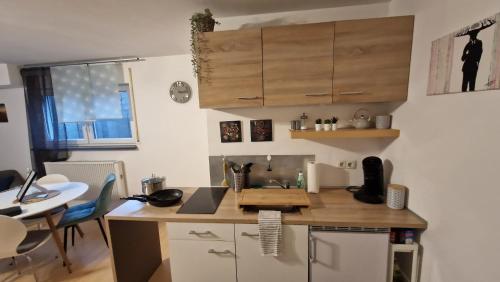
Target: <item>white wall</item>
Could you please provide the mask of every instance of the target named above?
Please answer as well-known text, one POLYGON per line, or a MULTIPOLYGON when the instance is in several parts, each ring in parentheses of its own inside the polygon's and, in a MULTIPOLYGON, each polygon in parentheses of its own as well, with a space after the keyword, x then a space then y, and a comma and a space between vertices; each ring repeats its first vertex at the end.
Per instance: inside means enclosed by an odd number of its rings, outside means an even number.
POLYGON ((10 85, 10 76, 8 66, 7 64, 1 64, 0 62, 0 86, 9 85, 10 85))
MULTIPOLYGON (((256 109, 208 110, 207 114, 208 128, 208 142, 210 155, 239 155, 256 154, 260 155, 275 154, 314 154, 320 165, 320 184, 329 186, 338 185, 358 185, 363 183, 361 162, 364 157, 372 155, 380 155, 383 151, 393 140, 376 139, 372 140, 321 140, 316 141, 302 140, 292 140, 289 135, 290 121, 299 118, 300 114, 304 112, 309 116, 309 126, 313 128, 315 119, 319 118, 323 119, 335 116, 345 119, 350 119, 356 110, 362 107, 370 110, 372 114, 388 114, 398 105, 377 104, 353 105, 318 106, 306 107, 279 107, 256 109), (251 143, 250 139, 249 119, 273 119, 274 129, 274 142, 251 143), (242 120, 243 134, 243 143, 221 143, 219 135, 219 122, 226 120, 242 120), (336 167, 340 160, 358 160, 358 168, 354 170, 340 169, 336 167)), ((217 26, 217 30, 224 30, 273 25, 297 24, 349 19, 380 17, 390 15, 390 7, 388 3, 366 5, 314 10, 243 16, 219 19, 221 25, 217 26)), ((408 14, 406 10, 400 9, 400 14, 408 14)))
POLYGON ((443 282, 498 281, 500 274, 498 263, 500 259, 500 227, 498 217, 500 213, 498 175, 500 171, 500 120, 497 116, 500 103, 500 90, 426 97, 431 44, 433 40, 500 11, 500 2, 496 0, 471 1, 467 0, 445 0, 393 1, 393 5, 403 5, 407 2, 414 2, 416 18, 408 101, 395 111, 395 126, 402 129, 402 136, 390 146, 385 155, 394 162, 393 182, 408 185, 410 192, 409 207, 428 221, 429 227, 422 237, 424 252, 421 281, 443 282))
POLYGON ((299 119, 300 114, 304 112, 309 116, 309 127, 313 129, 315 119, 320 118, 324 119, 336 116, 346 119, 351 118, 354 112, 361 107, 368 109, 374 114, 381 114, 391 112, 391 105, 357 104, 359 105, 323 106, 295 107, 282 107, 257 109, 209 110, 207 114, 208 139, 210 155, 284 155, 297 154, 316 155, 316 160, 320 165, 320 181, 322 185, 360 185, 363 181, 361 163, 362 158, 372 155, 379 155, 394 140, 390 139, 363 139, 309 140, 291 139, 289 134, 290 120, 299 119), (250 135, 250 122, 254 119, 273 119, 273 142, 251 142, 250 135), (219 121, 242 120, 243 142, 239 143, 221 143, 220 136, 219 121), (354 170, 340 169, 336 167, 339 160, 358 160, 358 168, 354 170))
MULTIPOLYGON (((209 152, 213 155, 225 153, 315 153, 321 162, 332 164, 340 158, 357 157, 361 159, 363 154, 381 152, 384 157, 392 161, 394 168, 392 176, 393 182, 407 185, 410 190, 409 207, 428 221, 429 227, 422 237, 423 251, 422 282, 441 282, 496 281, 500 275, 500 269, 497 265, 500 260, 500 246, 497 242, 500 235, 500 227, 497 223, 500 212, 498 201, 500 194, 496 175, 500 170, 498 159, 500 155, 500 120, 496 117, 500 103, 500 91, 493 91, 431 97, 425 96, 429 64, 431 42, 435 39, 500 11, 500 2, 493 0, 474 1, 468 0, 394 0, 387 4, 377 4, 370 7, 354 7, 329 10, 260 15, 227 19, 222 19, 220 29, 230 29, 252 26, 298 23, 392 15, 415 14, 416 18, 408 101, 394 111, 394 127, 402 129, 402 136, 387 147, 383 144, 358 142, 355 150, 349 148, 354 145, 350 141, 340 145, 334 141, 324 144, 307 141, 291 141, 287 137, 288 120, 298 115, 301 111, 314 112, 313 117, 329 111, 345 116, 353 106, 343 106, 315 108, 285 108, 254 110, 208 111, 209 143, 209 152), (217 120, 243 119, 244 139, 249 140, 248 118, 275 118, 275 142, 263 144, 220 144, 218 140, 217 120)), ((336 183, 346 180, 354 185, 360 175, 359 171, 346 176, 331 167, 326 167, 335 180, 322 178, 322 184, 336 183)))
POLYGON ((0 63, 0 89, 11 88, 22 87, 22 82, 18 67, 18 66, 10 64, 0 63))
POLYGON ((25 108, 24 88, 15 88, 11 89, 0 89, 0 104, 5 104, 8 118, 8 123, 0 123, 0 170, 14 169, 24 175, 26 171, 26 168, 31 168, 31 164, 27 124, 27 118, 25 108))
POLYGON ((210 184, 209 178, 207 136, 205 110, 198 109, 197 81, 193 76, 190 56, 186 55, 148 58, 143 62, 129 63, 125 66, 132 68, 140 142, 138 150, 98 151, 74 151, 70 160, 124 160, 127 179, 130 193, 140 193, 140 179, 153 173, 166 177, 168 186, 204 186, 210 184), (172 101, 169 96, 170 84, 177 80, 187 81, 193 89, 193 99, 187 104, 179 104, 172 101))

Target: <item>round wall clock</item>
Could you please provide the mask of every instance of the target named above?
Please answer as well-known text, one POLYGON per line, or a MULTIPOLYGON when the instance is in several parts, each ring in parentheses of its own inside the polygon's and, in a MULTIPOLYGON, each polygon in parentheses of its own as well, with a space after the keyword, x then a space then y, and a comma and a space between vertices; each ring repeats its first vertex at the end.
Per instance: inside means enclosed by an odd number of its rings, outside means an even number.
POLYGON ((178 103, 185 103, 189 101, 192 95, 191 88, 188 83, 181 81, 176 81, 171 85, 170 90, 170 96, 172 100, 178 103))

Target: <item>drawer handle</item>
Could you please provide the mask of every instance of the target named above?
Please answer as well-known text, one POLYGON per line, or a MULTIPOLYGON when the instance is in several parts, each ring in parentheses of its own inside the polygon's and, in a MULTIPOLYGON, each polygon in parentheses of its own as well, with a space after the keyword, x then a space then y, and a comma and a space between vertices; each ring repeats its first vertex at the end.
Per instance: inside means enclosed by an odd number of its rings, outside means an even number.
POLYGON ((199 236, 206 235, 210 235, 213 233, 210 231, 199 232, 192 230, 187 234, 199 236))
POLYGON ((226 249, 226 250, 221 251, 217 251, 214 249, 209 249, 208 252, 210 254, 222 255, 231 254, 231 251, 226 249))
POLYGON ((365 93, 362 91, 353 91, 349 92, 340 92, 339 95, 362 95, 365 93))
POLYGON ((259 235, 259 233, 253 233, 241 232, 241 236, 252 237, 258 237, 259 235))
POLYGON ((252 97, 239 97, 236 99, 241 100, 255 100, 262 99, 262 97, 256 96, 252 97))
POLYGON ((331 94, 329 93, 312 93, 310 94, 305 94, 306 97, 320 97, 331 96, 331 94))

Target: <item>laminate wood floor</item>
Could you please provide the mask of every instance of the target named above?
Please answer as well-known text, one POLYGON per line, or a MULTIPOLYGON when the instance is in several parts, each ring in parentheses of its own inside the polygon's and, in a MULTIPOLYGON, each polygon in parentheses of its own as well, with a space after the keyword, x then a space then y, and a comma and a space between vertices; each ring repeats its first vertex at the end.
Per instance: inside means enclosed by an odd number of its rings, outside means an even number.
MULTIPOLYGON (((57 249, 52 239, 51 239, 43 246, 34 251, 30 256, 33 260, 33 264, 39 281, 44 282, 69 281, 75 282, 92 281, 113 281, 113 277, 111 268, 109 251, 100 233, 97 222, 93 221, 80 225, 85 234, 84 238, 80 238, 76 232, 75 237, 75 247, 70 246, 72 241, 68 240, 68 256, 72 263, 72 268, 73 272, 69 274, 62 264, 62 260, 58 255, 57 249)), ((11 282, 11 281, 28 282, 35 281, 34 277, 25 258, 19 256, 17 260, 23 273, 20 276, 17 272, 15 266, 11 265, 11 259, 0 260, 0 281, 11 282)), ((162 255, 165 260, 168 253, 166 241, 166 228, 160 228, 160 238, 162 238, 162 255)), ((61 230, 61 239, 63 234, 61 230)))

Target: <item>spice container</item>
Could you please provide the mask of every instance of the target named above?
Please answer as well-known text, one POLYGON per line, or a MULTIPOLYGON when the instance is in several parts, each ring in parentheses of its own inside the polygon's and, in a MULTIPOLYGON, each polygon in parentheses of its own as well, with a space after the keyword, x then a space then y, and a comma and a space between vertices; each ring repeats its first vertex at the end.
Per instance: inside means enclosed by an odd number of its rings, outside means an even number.
POLYGON ((307 128, 307 121, 308 117, 304 112, 300 117, 301 126, 300 127, 301 130, 306 130, 307 128))

